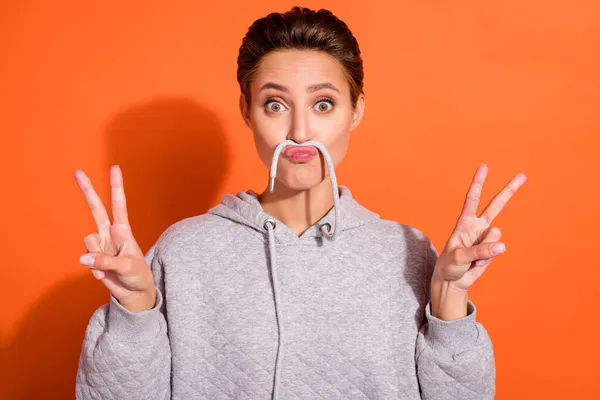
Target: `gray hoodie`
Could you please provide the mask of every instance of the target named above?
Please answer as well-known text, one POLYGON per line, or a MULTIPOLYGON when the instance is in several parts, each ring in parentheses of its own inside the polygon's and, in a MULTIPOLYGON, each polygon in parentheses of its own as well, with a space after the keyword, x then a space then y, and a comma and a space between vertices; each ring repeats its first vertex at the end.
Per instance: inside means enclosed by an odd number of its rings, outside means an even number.
POLYGON ((347 187, 340 186, 335 208, 299 237, 288 227, 264 212, 255 194, 249 191, 227 196, 206 214, 185 219, 169 227, 146 255, 157 286, 157 304, 152 310, 131 314, 113 298, 94 313, 88 326, 79 363, 76 389, 77 399, 386 399, 493 399, 495 392, 495 368, 492 344, 484 327, 475 320, 476 308, 469 300, 467 317, 445 322, 431 315, 429 285, 438 253, 425 235, 415 228, 383 219, 358 204, 347 187), (328 235, 334 228, 335 240, 328 235))

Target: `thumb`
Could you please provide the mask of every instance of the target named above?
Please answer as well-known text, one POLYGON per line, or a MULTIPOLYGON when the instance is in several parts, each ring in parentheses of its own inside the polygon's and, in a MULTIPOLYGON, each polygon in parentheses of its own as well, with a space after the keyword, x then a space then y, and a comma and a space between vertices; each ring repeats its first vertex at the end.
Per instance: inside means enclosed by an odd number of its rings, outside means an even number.
POLYGON ((114 271, 121 274, 126 272, 131 269, 133 262, 132 257, 122 256, 111 256, 101 252, 90 252, 80 257, 80 262, 81 264, 94 270, 105 271, 114 271))
POLYGON ((454 259, 456 265, 465 265, 475 261, 489 259, 504 253, 506 249, 504 243, 498 242, 494 242, 490 243, 483 243, 467 248, 460 248, 455 250, 454 259))

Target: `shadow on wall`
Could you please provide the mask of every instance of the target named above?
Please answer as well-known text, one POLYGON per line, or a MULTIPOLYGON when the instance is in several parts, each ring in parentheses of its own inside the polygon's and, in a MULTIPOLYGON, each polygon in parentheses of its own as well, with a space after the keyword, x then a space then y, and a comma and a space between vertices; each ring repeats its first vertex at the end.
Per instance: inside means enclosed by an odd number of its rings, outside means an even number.
MULTIPOLYGON (((109 165, 119 164, 123 170, 130 222, 137 241, 145 253, 168 226, 181 219, 206 212, 219 199, 215 198, 227 172, 228 154, 223 130, 215 116, 189 99, 163 98, 129 108, 118 113, 107 125, 106 136, 108 141, 109 165)), ((68 279, 53 287, 27 315, 12 343, 0 353, 1 378, 0 399, 70 399, 75 397, 75 379, 82 342, 87 324, 94 311, 108 300, 108 290, 88 272, 80 277, 68 279)), ((93 182, 97 187, 109 183, 93 182)), ((89 232, 81 232, 81 240, 89 232)))

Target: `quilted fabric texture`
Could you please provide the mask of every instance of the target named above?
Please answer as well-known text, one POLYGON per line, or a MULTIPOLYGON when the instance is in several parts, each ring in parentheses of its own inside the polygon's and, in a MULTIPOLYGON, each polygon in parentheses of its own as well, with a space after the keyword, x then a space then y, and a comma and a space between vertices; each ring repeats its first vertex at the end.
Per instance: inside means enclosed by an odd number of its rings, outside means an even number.
MULTIPOLYGON (((277 393, 280 399, 427 399, 469 399, 478 400, 493 399, 495 392, 495 367, 492 343, 484 327, 475 320, 476 308, 470 301, 466 318, 444 322, 430 315, 428 290, 437 252, 426 236, 415 228, 380 218, 357 203, 348 188, 341 186, 339 235, 336 241, 324 240, 316 225, 299 237, 278 220, 274 232, 280 295, 280 321, 282 325, 280 386, 277 393)), ((76 391, 77 399, 269 399, 273 396, 274 372, 279 337, 271 278, 266 222, 269 218, 252 192, 241 192, 236 196, 227 196, 207 214, 182 220, 168 228, 145 256, 153 272, 158 293, 156 307, 141 313, 129 313, 114 298, 95 312, 88 325, 79 364, 76 391)), ((334 222, 332 211, 319 222, 334 222)))

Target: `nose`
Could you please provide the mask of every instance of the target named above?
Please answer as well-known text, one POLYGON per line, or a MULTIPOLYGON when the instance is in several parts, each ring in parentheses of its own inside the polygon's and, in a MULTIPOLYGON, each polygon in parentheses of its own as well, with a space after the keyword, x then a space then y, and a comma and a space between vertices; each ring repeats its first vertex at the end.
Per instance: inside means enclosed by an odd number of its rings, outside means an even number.
POLYGON ((310 127, 309 118, 308 112, 304 112, 300 110, 294 110, 292 114, 290 130, 286 138, 298 143, 302 143, 311 140, 312 138, 310 131, 310 127))

